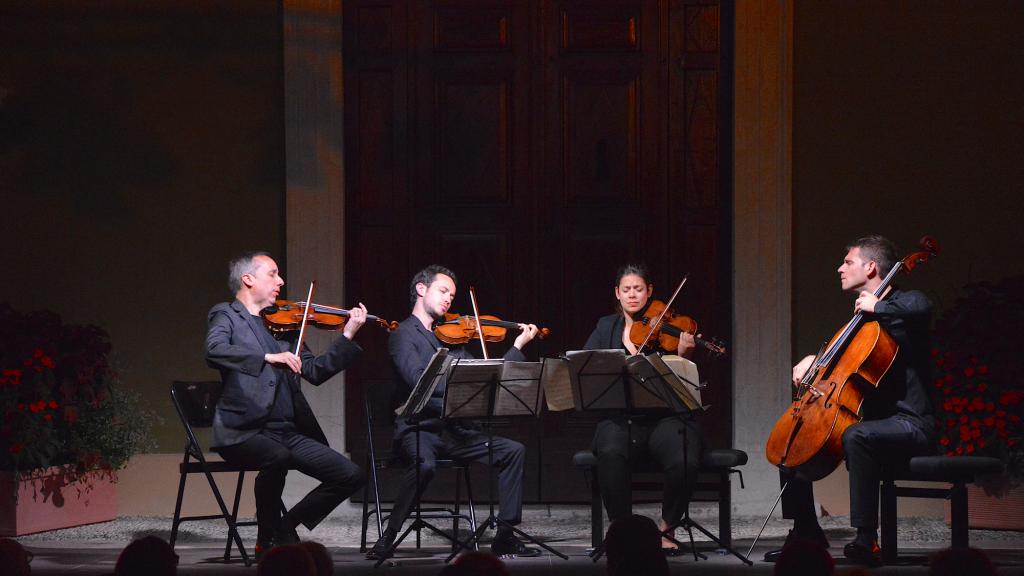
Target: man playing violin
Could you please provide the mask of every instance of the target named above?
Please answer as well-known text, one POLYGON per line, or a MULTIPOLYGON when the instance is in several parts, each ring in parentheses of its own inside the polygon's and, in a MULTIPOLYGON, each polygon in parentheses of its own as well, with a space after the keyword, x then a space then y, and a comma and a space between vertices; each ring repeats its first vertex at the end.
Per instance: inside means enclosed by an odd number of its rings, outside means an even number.
MULTIPOLYGON (((900 347, 894 362, 875 390, 865 398, 861 410, 863 420, 848 427, 841 438, 849 473, 851 525, 857 529, 857 537, 843 548, 845 556, 853 561, 871 566, 880 564, 877 539, 879 486, 883 466, 908 460, 912 456, 932 453, 934 444, 933 410, 925 384, 929 375, 929 330, 931 303, 920 291, 904 291, 892 286, 878 299, 873 294, 898 260, 895 245, 888 239, 875 235, 856 240, 847 247, 847 253, 838 271, 842 289, 855 294, 854 313, 863 312, 867 321, 877 321, 900 347)), ((816 517, 811 483, 783 472, 781 480, 789 482, 782 495, 783 517, 795 521, 786 543, 796 539, 813 540, 828 548, 828 543, 816 517)), ((793 367, 793 381, 796 385, 812 365, 815 357, 810 354, 793 367)), ((774 550, 765 554, 765 561, 774 562, 782 551, 774 550)))
MULTIPOLYGON (((428 365, 430 359, 439 348, 448 347, 450 356, 457 358, 474 358, 468 348, 474 343, 458 346, 444 346, 431 330, 436 321, 444 320, 456 294, 456 278, 452 270, 432 264, 416 274, 410 284, 411 315, 390 335, 388 348, 400 386, 411 391, 428 365)), ((476 426, 459 421, 445 421, 440 418, 445 387, 442 382, 435 390, 421 416, 428 416, 417 424, 402 418, 396 420, 394 443, 412 464, 418 453, 420 460, 418 475, 421 493, 434 476, 437 458, 448 458, 459 461, 488 463, 487 437, 476 426)), ((495 436, 493 447, 494 464, 499 467, 498 478, 500 512, 497 517, 509 525, 501 523, 491 546, 497 556, 538 556, 539 549, 523 546, 509 526, 521 522, 525 448, 520 442, 495 436)), ((367 555, 370 560, 386 557, 418 497, 416 468, 410 465, 395 501, 386 530, 367 555)), ((525 361, 521 349, 537 335, 539 329, 533 324, 519 324, 520 333, 504 357, 508 361, 525 361)))
POLYGON ((209 311, 206 344, 207 365, 220 371, 224 389, 214 412, 212 449, 220 453, 228 463, 259 468, 255 483, 255 496, 257 512, 257 557, 273 546, 299 543, 295 527, 301 523, 311 530, 339 504, 365 483, 365 473, 347 458, 331 448, 301 390, 299 376, 318 386, 350 365, 362 351, 352 340, 366 319, 367 311, 362 305, 352 309, 343 333, 323 354, 316 356, 304 345, 299 355, 294 353, 295 342, 275 340, 260 317, 260 311, 274 302, 284 282, 273 259, 267 253, 255 252, 237 257, 229 263, 229 286, 236 296, 234 302, 217 304, 209 311), (291 467, 323 482, 282 516, 280 506, 286 475, 291 467))
MULTIPOLYGON (((697 480, 702 446, 702 435, 698 423, 692 419, 660 415, 646 415, 632 418, 622 417, 604 420, 598 423, 591 448, 597 458, 596 473, 607 513, 611 522, 632 514, 630 478, 631 464, 638 458, 649 458, 660 465, 665 474, 663 503, 659 529, 666 530, 684 515, 697 480)), ((624 349, 629 355, 640 352, 630 338, 631 328, 648 309, 654 286, 645 267, 627 264, 618 271, 614 294, 618 303, 614 314, 600 318, 583 349, 624 349)), ((693 334, 681 331, 676 353, 684 357, 690 356, 696 346, 693 334)), ((677 545, 666 537, 661 543, 667 554, 676 554, 677 545)))

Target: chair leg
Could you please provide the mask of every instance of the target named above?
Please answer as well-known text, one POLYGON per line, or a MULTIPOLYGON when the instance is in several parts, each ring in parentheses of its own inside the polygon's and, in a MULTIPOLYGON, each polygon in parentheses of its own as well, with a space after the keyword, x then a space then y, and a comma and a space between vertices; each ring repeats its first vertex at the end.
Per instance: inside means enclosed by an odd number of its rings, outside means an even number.
POLYGON ((895 562, 898 557, 897 532, 897 501, 896 488, 892 478, 884 478, 880 488, 880 496, 881 550, 883 561, 890 563, 895 562))
MULTIPOLYGON (((456 468, 455 491, 455 497, 454 512, 452 516, 453 523, 452 530, 453 539, 459 540, 459 520, 461 497, 461 484, 463 472, 463 468, 456 468)), ((454 551, 458 549, 458 545, 453 542, 452 549, 454 551)))
POLYGON ((600 488, 597 477, 595 468, 590 468, 591 483, 591 522, 592 546, 595 550, 600 547, 603 541, 603 506, 600 488))
POLYGON ((950 490, 951 510, 952 548, 967 548, 969 544, 968 517, 968 504, 966 486, 963 482, 956 482, 950 490))
POLYGON ((251 560, 245 549, 237 530, 237 528, 228 510, 214 479, 212 475, 208 470, 203 470, 220 509, 222 516, 228 525, 229 533, 229 539, 234 541, 246 566, 251 566, 251 560))
MULTIPOLYGON (((231 514, 232 522, 237 524, 237 515, 244 479, 245 471, 239 471, 238 477, 236 485, 231 514)), ((224 556, 225 563, 230 560, 231 544, 230 534, 226 541, 224 556)))
POLYGON ((184 490, 187 476, 187 473, 181 472, 180 477, 176 501, 174 516, 172 522, 172 528, 170 536, 169 543, 172 549, 174 548, 179 529, 184 490))
POLYGON ((720 473, 719 488, 719 539, 725 548, 729 548, 732 546, 731 539, 731 485, 730 470, 725 470, 720 473))

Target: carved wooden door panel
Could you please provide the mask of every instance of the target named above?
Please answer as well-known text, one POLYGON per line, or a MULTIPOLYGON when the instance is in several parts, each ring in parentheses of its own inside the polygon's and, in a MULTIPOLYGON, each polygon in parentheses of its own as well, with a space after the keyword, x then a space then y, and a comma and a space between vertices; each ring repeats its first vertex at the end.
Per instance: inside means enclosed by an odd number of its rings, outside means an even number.
MULTIPOLYGON (((650 0, 635 2, 480 1, 411 2, 355 0, 345 4, 345 91, 347 294, 374 303, 374 312, 400 320, 409 314, 408 283, 415 270, 435 261, 451 268, 460 276, 456 311, 469 311, 468 286, 476 286, 483 312, 548 326, 553 336, 526 349, 532 359, 581 347, 599 316, 612 312, 614 270, 624 262, 643 261, 653 269, 657 296, 667 298, 684 271, 692 275, 681 301, 684 311, 727 338, 730 303, 720 289, 728 286, 728 224, 720 190, 718 6, 650 0)), ((589 447, 595 416, 546 413, 540 421, 500 421, 495 432, 527 444, 526 500, 579 501, 586 498, 581 476, 571 465, 572 452, 589 447)), ((366 428, 362 398, 370 397, 379 421, 387 418, 392 381, 384 335, 376 334, 363 341, 367 356, 348 373, 347 448, 359 459, 365 452, 366 428)), ((703 370, 717 385, 707 395, 718 411, 706 428, 715 446, 729 443, 728 367, 721 364, 703 370)), ((375 435, 378 447, 391 445, 386 429, 375 435)), ((448 495, 443 477, 432 494, 448 495)))

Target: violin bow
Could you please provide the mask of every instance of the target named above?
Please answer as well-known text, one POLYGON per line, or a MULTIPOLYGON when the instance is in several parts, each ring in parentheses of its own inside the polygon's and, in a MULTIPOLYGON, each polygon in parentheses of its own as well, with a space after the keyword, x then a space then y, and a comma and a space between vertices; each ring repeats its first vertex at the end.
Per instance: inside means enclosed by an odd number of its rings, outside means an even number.
POLYGON ((655 321, 651 324, 651 328, 641 346, 637 348, 638 354, 642 353, 641 352, 648 343, 656 328, 660 323, 684 285, 687 281, 688 275, 684 275, 684 276, 680 283, 660 314, 655 321))
POLYGON ((475 289, 471 286, 469 289, 474 316, 477 326, 478 334, 482 348, 483 354, 485 360, 489 359, 489 358, 484 338, 482 326, 480 320, 480 316, 475 295, 475 289))
POLYGON ((314 295, 316 280, 312 280, 310 286, 306 302, 308 303, 303 308, 303 315, 300 327, 299 335, 294 354, 299 357, 307 326, 307 321, 314 295))

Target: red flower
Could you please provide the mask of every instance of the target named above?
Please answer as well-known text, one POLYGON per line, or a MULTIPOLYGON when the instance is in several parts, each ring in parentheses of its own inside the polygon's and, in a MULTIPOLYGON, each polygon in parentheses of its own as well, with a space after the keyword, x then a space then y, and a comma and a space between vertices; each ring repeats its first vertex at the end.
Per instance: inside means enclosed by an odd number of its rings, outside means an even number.
POLYGON ((959 420, 961 424, 965 424, 969 422, 969 419, 967 415, 962 415, 959 420))
POLYGON ((971 437, 972 439, 976 439, 980 438, 981 434, 981 433, 980 429, 973 429, 971 433, 971 437))
POLYGON ((59 405, 58 404, 55 400, 50 400, 48 404, 48 407, 52 410, 53 410, 57 409, 59 405))
POLYGON ((975 373, 975 369, 972 367, 968 367, 963 370, 964 377, 971 378, 975 373))
POLYGON ((967 444, 966 447, 966 451, 968 454, 972 454, 975 450, 975 446, 972 444, 967 444))
POLYGON ((985 440, 983 439, 979 439, 977 443, 977 445, 979 449, 983 449, 985 448, 987 444, 985 440))
POLYGON ((55 362, 49 356, 45 356, 40 359, 43 366, 51 370, 55 368, 55 362))
POLYGON ((40 358, 44 356, 44 354, 43 350, 36 348, 33 352, 33 358, 40 358))
POLYGON ((940 443, 943 446, 949 446, 950 442, 949 438, 945 436, 941 438, 940 443))
POLYGON ((988 427, 993 427, 995 422, 995 419, 992 415, 984 419, 984 424, 988 427))
POLYGON ((45 421, 50 422, 52 422, 53 419, 52 414, 45 414, 43 417, 45 421))
POLYGON ((982 375, 987 375, 989 371, 989 369, 987 365, 983 365, 978 367, 978 373, 982 375))
POLYGON ((8 452, 15 455, 19 454, 23 449, 24 445, 22 444, 24 443, 16 442, 9 445, 8 452))

